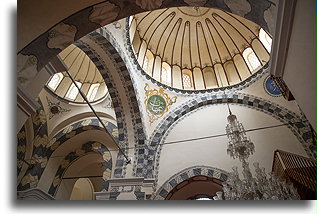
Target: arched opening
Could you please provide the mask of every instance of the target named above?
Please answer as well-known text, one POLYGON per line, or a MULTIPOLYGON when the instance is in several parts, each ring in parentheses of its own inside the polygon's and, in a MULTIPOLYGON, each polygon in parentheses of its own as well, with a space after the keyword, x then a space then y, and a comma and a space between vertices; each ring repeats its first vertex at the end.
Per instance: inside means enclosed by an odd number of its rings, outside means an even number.
POLYGON ((216 196, 216 192, 222 191, 222 184, 221 186, 222 181, 218 179, 206 176, 200 175, 196 176, 194 176, 183 181, 176 186, 170 191, 165 199, 166 200, 191 200, 208 199, 212 200, 213 197, 216 196))
POLYGON ((92 182, 87 178, 79 178, 75 183, 72 190, 70 198, 70 200, 94 200, 94 188, 92 182))

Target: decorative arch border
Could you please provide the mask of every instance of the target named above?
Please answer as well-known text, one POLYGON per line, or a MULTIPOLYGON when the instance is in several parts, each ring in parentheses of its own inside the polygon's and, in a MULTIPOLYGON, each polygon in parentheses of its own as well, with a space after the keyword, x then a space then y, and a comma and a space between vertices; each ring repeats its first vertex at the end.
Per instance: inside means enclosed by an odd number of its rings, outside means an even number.
MULTIPOLYGON (((144 132, 143 125, 142 113, 139 107, 140 105, 136 95, 138 93, 134 85, 133 80, 130 75, 129 71, 126 66, 127 60, 122 52, 121 48, 111 33, 106 30, 101 32, 94 32, 90 33, 87 37, 101 47, 108 54, 109 58, 113 60, 113 65, 117 67, 117 71, 120 76, 122 84, 125 90, 126 95, 130 110, 131 118, 126 115, 124 115, 122 110, 120 111, 115 109, 117 119, 118 127, 126 127, 126 122, 125 124, 120 124, 120 117, 125 116, 125 120, 131 119, 133 125, 134 137, 135 147, 145 146, 146 137, 144 132)), ((86 53, 95 64, 101 73, 104 78, 110 94, 111 98, 113 102, 113 106, 116 107, 115 99, 119 100, 118 96, 113 95, 110 91, 115 85, 114 81, 108 80, 108 72, 105 71, 105 67, 102 63, 103 61, 99 55, 87 44, 80 40, 75 44, 82 50, 86 53)), ((124 161, 124 157, 120 155, 117 160, 117 165, 123 165, 124 161)), ((116 169, 115 173, 116 177, 120 177, 121 169, 116 169)), ((137 164, 136 160, 134 158, 133 167, 135 169, 137 164)), ((122 137, 128 135, 126 128, 124 128, 125 133, 122 137)), ((136 157, 138 153, 137 148, 134 153, 136 157)), ((120 132, 119 135, 120 138, 120 132)))
POLYGON ((282 122, 287 124, 288 127, 298 139, 309 157, 316 158, 316 147, 313 143, 313 136, 308 122, 302 120, 302 118, 289 110, 272 102, 253 96, 241 93, 236 93, 234 94, 218 94, 202 96, 191 100, 183 104, 168 114, 158 125, 155 132, 150 136, 149 144, 145 149, 147 155, 143 158, 147 161, 143 161, 137 169, 139 172, 138 176, 142 177, 143 176, 147 178, 153 178, 154 175, 157 180, 157 170, 159 165, 160 147, 164 141, 169 128, 179 119, 185 115, 203 106, 228 103, 239 104, 254 109, 258 110, 272 116, 282 122))
MULTIPOLYGON (((48 192, 51 196, 55 197, 58 189, 60 185, 64 174, 68 168, 73 163, 80 158, 88 154, 89 153, 96 153, 100 154, 103 158, 104 162, 104 171, 107 171, 110 179, 112 167, 112 160, 111 155, 107 147, 102 144, 98 142, 92 141, 89 142, 85 143, 81 146, 80 150, 75 150, 77 151, 68 153, 62 161, 57 170, 48 192), (104 154, 109 153, 106 155, 104 154)), ((108 190, 109 185, 109 181, 105 180, 104 181, 104 176, 101 184, 103 190, 108 190)))
MULTIPOLYGON (((37 110, 35 114, 31 115, 31 119, 33 132, 32 141, 33 141, 31 146, 32 148, 32 157, 33 155, 34 147, 33 143, 36 139, 36 137, 42 138, 46 138, 48 134, 47 131, 47 120, 42 102, 39 99, 38 102, 40 104, 40 108, 37 110)), ((20 130, 18 134, 17 135, 17 175, 18 177, 21 172, 23 167, 23 162, 25 163, 27 144, 26 134, 27 128, 26 129, 27 121, 20 130)), ((31 163, 27 162, 27 163, 32 164, 32 161, 31 163)))
POLYGON ((276 5, 272 2, 268 0, 256 1, 251 1, 239 0, 240 7, 237 11, 231 4, 227 4, 224 0, 207 0, 198 2, 183 0, 176 1, 172 0, 160 0, 156 1, 152 0, 143 1, 125 0, 107 0, 87 7, 67 17, 40 35, 18 52, 18 64, 21 64, 20 68, 24 68, 25 72, 18 69, 18 82, 25 87, 33 80, 36 75, 51 59, 68 46, 84 36, 100 27, 128 16, 151 10, 182 6, 200 6, 219 9, 241 16, 256 23, 269 32, 272 24, 268 23, 272 17, 270 15, 276 11, 276 5), (26 69, 25 65, 29 66, 31 70, 26 69), (269 15, 264 12, 269 11, 269 15), (266 19, 267 15, 270 18, 266 19))
MULTIPOLYGON (((78 134, 82 133, 89 130, 104 130, 100 123, 97 119, 85 119, 77 122, 68 126, 59 132, 51 139, 46 136, 39 136, 33 147, 32 159, 37 160, 28 168, 23 177, 17 188, 19 192, 33 187, 36 187, 46 167, 50 157, 57 148, 70 139, 78 134)), ((117 126, 109 121, 104 120, 108 133, 112 135, 112 136, 118 142, 118 130, 117 126)))
POLYGON ((184 94, 197 94, 212 93, 225 91, 230 90, 241 90, 249 86, 260 78, 265 74, 268 73, 269 61, 260 69, 244 80, 239 83, 233 85, 222 87, 208 89, 196 90, 188 90, 175 88, 167 85, 155 79, 146 72, 143 69, 140 65, 136 57, 135 56, 130 38, 129 28, 129 16, 125 21, 126 24, 125 29, 125 47, 128 52, 128 54, 131 58, 132 63, 133 63, 136 68, 137 72, 142 74, 146 79, 159 86, 174 92, 184 94))
POLYGON ((223 170, 214 167, 204 166, 194 166, 187 168, 175 174, 165 181, 165 182, 151 197, 152 200, 165 200, 165 199, 170 191, 179 184, 189 178, 200 175, 218 179, 224 182, 227 180, 229 173, 223 170))

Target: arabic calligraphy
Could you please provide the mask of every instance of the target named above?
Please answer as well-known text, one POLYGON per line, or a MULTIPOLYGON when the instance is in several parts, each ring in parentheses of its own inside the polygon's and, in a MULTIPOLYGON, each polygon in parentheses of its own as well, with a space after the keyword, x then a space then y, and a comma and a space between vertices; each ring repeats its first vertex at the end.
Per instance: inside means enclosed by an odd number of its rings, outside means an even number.
POLYGON ((154 114, 159 115, 157 114, 161 114, 165 111, 166 107, 166 103, 163 97, 162 97, 158 95, 153 95, 151 96, 150 96, 147 102, 147 106, 149 111, 154 114))
POLYGON ((268 77, 265 81, 265 91, 269 94, 273 96, 277 96, 281 95, 281 93, 279 89, 271 77, 268 77))
POLYGON ((144 101, 145 106, 146 104, 146 109, 148 113, 149 119, 150 124, 151 124, 156 120, 164 115, 168 110, 169 106, 176 102, 177 96, 171 97, 170 98, 168 94, 164 92, 165 88, 154 89, 150 89, 149 85, 146 82, 144 89, 146 97, 144 101))

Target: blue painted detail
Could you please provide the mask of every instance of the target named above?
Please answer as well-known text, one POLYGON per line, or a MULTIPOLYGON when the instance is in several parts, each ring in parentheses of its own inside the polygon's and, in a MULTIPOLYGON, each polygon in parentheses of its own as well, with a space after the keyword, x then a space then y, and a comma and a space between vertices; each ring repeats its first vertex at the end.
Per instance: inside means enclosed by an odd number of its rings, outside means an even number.
POLYGON ((265 79, 264 86, 265 90, 269 95, 276 96, 280 96, 281 94, 281 92, 270 76, 269 76, 265 79))

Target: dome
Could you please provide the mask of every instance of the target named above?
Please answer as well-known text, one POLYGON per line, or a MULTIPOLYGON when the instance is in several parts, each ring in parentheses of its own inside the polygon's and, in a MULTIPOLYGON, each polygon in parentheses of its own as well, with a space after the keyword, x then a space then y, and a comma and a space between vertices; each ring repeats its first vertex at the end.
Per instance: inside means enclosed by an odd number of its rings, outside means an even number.
POLYGON ((238 84, 246 79, 263 67, 268 61, 272 40, 269 34, 263 30, 260 26, 250 21, 236 15, 216 9, 197 7, 178 7, 152 11, 138 14, 129 18, 129 37, 136 57, 140 65, 147 74, 156 80, 164 84, 175 88, 189 90, 200 90, 220 87, 238 84))
MULTIPOLYGON (((76 46, 72 44, 59 54, 59 58, 64 64, 67 68, 69 72, 75 80, 77 84, 81 89, 86 96, 89 102, 93 102, 97 101, 101 99, 105 96, 108 91, 103 78, 95 65, 85 53, 76 46)), ((66 72, 61 72, 53 75, 46 84, 47 88, 53 92, 58 96, 68 101, 79 103, 83 103, 85 102, 76 87, 68 76, 66 72)))

